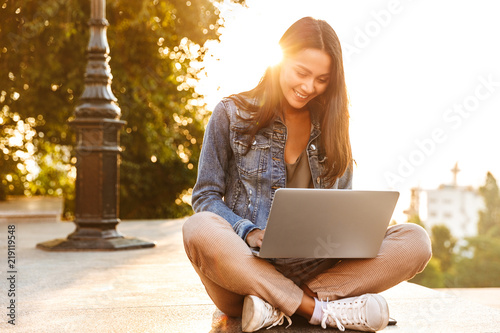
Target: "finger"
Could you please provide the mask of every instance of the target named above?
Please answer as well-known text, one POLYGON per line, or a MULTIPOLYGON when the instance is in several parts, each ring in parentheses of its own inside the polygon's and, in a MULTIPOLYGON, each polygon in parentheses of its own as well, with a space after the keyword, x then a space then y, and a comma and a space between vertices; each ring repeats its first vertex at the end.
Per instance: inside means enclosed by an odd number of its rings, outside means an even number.
POLYGON ((264 234, 264 230, 262 230, 262 232, 257 236, 259 236, 258 239, 258 246, 261 247, 262 245, 264 234))

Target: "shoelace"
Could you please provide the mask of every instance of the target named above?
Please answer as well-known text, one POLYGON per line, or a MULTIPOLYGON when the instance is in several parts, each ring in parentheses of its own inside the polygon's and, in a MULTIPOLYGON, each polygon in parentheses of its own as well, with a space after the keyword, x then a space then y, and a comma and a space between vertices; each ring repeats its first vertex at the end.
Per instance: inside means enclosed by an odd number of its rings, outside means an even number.
POLYGON ((267 327, 267 329, 269 329, 278 325, 282 325, 284 322, 285 317, 288 321, 288 325, 285 327, 288 328, 292 323, 291 318, 279 310, 271 306, 270 304, 266 303, 265 305, 269 310, 265 319, 265 322, 269 321, 274 320, 274 321, 271 326, 267 327))
POLYGON ((361 298, 356 301, 347 303, 339 302, 332 301, 327 303, 326 308, 323 308, 323 317, 321 323, 321 327, 326 330, 326 321, 329 319, 335 321, 337 328, 342 331, 346 331, 344 325, 354 325, 366 322, 366 314, 362 308, 365 302, 365 298, 361 298))

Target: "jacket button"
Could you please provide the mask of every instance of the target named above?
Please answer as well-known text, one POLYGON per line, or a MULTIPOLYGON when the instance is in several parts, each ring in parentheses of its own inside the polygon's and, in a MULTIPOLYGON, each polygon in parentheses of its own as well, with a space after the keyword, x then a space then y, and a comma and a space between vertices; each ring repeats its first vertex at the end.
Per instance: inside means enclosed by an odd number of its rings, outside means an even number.
POLYGON ((316 146, 313 144, 312 143, 310 147, 312 150, 316 150, 316 146))
POLYGON ((257 143, 257 141, 255 139, 252 144, 252 145, 256 145, 257 143))
POLYGON ((249 194, 252 195, 252 190, 249 190, 249 194))
POLYGON ((316 181, 318 185, 319 183, 320 185, 320 177, 317 177, 316 181))

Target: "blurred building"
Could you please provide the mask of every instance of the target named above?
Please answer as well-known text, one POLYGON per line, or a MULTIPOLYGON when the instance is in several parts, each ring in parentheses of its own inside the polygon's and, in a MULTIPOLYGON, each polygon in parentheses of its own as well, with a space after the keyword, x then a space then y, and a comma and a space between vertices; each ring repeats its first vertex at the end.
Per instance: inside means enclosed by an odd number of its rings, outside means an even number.
POLYGON ((477 235, 477 226, 479 217, 478 213, 484 206, 483 200, 478 191, 470 186, 457 186, 458 164, 452 169, 453 177, 453 183, 448 185, 442 185, 435 189, 426 190, 418 188, 412 189, 410 208, 404 212, 409 215, 418 214, 429 232, 434 225, 442 224, 447 226, 450 230, 453 236, 459 239, 477 235))

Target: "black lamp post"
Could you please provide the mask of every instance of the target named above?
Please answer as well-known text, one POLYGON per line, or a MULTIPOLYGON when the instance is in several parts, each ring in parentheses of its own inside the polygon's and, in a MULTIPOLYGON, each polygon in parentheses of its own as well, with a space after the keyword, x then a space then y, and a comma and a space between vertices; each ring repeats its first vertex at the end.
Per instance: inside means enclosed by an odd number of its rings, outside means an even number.
POLYGON ((107 41, 106 30, 109 24, 105 17, 106 0, 91 0, 90 38, 88 46, 88 61, 86 69, 84 91, 80 99, 81 103, 75 110, 75 119, 70 122, 77 130, 76 154, 77 158, 76 200, 75 218, 76 230, 64 239, 57 239, 37 244, 37 248, 54 251, 103 250, 121 250, 154 247, 154 243, 121 235, 116 228, 120 221, 118 212, 119 192, 119 155, 121 150, 119 144, 119 131, 126 121, 120 120, 121 111, 111 90, 111 83, 112 77, 109 62, 109 46, 107 41))

